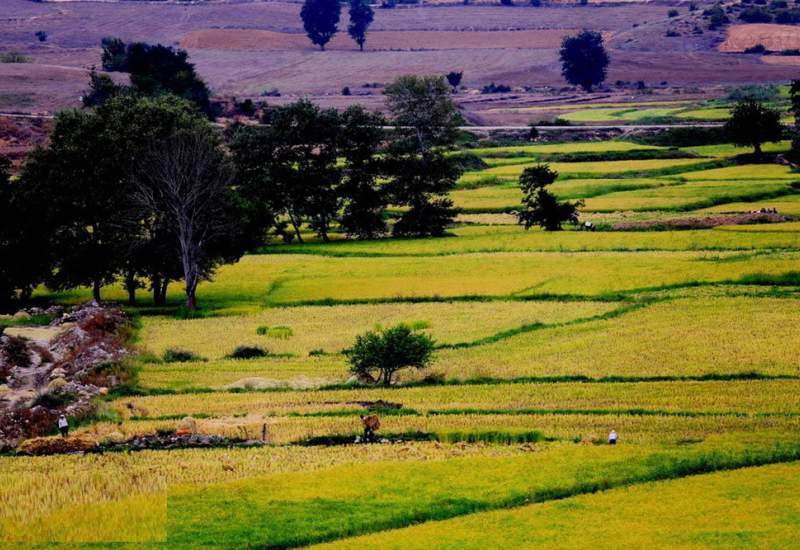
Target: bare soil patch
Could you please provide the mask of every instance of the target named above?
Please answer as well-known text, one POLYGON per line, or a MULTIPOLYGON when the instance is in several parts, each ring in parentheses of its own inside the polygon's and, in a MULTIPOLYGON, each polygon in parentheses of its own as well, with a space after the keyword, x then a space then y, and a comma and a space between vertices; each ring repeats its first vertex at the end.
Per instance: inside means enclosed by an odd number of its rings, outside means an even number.
POLYGON ((748 48, 761 44, 771 50, 776 51, 800 48, 800 26, 772 24, 747 24, 745 25, 732 25, 728 28, 726 40, 719 47, 720 51, 727 52, 741 52, 748 48))
MULTIPOLYGON (((378 31, 368 34, 367 48, 371 50, 407 50, 492 49, 533 49, 558 47, 563 37, 574 32, 574 29, 542 29, 538 30, 492 31, 378 31)), ((310 50, 317 49, 304 34, 251 29, 209 29, 188 32, 180 41, 181 47, 193 49, 247 50, 310 50)), ((325 49, 332 50, 353 50, 358 48, 345 33, 338 33, 325 49)))

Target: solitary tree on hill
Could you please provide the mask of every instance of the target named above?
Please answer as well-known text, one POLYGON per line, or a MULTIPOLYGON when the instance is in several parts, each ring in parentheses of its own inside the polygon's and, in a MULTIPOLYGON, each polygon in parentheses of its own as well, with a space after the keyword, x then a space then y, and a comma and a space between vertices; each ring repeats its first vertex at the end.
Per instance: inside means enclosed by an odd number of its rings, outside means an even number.
POLYGON ((336 33, 338 31, 337 27, 340 17, 340 4, 338 0, 306 0, 301 10, 301 15, 306 33, 313 44, 318 45, 324 52, 325 46, 336 33))
POLYGON ((374 18, 374 13, 367 0, 350 0, 350 5, 349 14, 350 22, 348 28, 348 33, 359 46, 361 51, 363 51, 367 30, 374 18))
POLYGON ((751 99, 745 99, 737 104, 732 113, 731 117, 725 126, 725 130, 735 144, 741 146, 750 146, 754 148, 754 153, 757 157, 762 154, 761 143, 781 141, 783 131, 780 121, 780 113, 776 110, 766 107, 758 101, 751 99))
POLYGON ((603 82, 606 76, 609 59, 603 44, 603 39, 600 33, 584 30, 575 36, 565 37, 562 42, 560 53, 562 65, 562 74, 569 83, 580 86, 586 91, 591 93, 593 86, 603 82))

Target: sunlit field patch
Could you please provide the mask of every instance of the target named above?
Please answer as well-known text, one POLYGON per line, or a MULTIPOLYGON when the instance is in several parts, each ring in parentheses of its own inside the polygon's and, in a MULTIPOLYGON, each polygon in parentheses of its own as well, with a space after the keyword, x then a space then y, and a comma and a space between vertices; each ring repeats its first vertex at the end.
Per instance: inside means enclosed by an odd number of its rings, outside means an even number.
POLYGON ((488 156, 513 153, 539 154, 562 153, 590 153, 619 152, 643 150, 656 150, 663 149, 662 147, 652 146, 622 141, 600 141, 598 142, 583 142, 536 144, 516 146, 507 146, 484 148, 472 148, 468 150, 475 154, 488 156))
POLYGON ((702 181, 692 178, 689 183, 678 185, 619 192, 586 199, 585 211, 649 210, 689 210, 711 206, 716 203, 726 203, 750 198, 757 199, 766 196, 792 193, 796 190, 786 181, 762 181, 754 180, 738 181, 734 180, 730 181, 718 180, 702 181))
MULTIPOLYGON (((551 168, 561 175, 569 175, 590 174, 594 175, 605 174, 620 174, 646 172, 669 168, 687 167, 708 162, 707 158, 691 159, 652 159, 640 160, 573 162, 568 163, 562 162, 549 163, 551 168)), ((527 166, 525 163, 520 165, 503 166, 486 169, 480 173, 485 176, 518 177, 527 166)), ((771 176, 766 174, 761 178, 771 176)))
POLYGON ((448 548, 481 549, 490 546, 548 545, 563 548, 579 548, 660 547, 668 537, 671 545, 734 547, 746 541, 745 545, 769 548, 789 547, 795 543, 797 527, 795 519, 800 513, 800 501, 795 497, 800 485, 800 465, 793 463, 716 473, 685 479, 655 483, 570 498, 562 501, 531 505, 511 510, 484 513, 356 538, 344 539, 318 548, 385 548, 398 544, 405 548, 448 548), (566 525, 580 525, 580 529, 566 529, 566 525))
POLYGON ((772 374, 800 375, 800 370, 794 357, 800 352, 800 328, 793 320, 800 302, 795 299, 713 298, 681 300, 661 303, 616 318, 533 332, 468 350, 442 350, 437 366, 448 376, 463 378, 482 376, 507 377, 553 375, 583 375, 594 377, 613 375, 693 375, 755 371, 772 374))
POLYGON ((568 302, 462 302, 458 303, 388 304, 268 309, 259 314, 188 320, 179 320, 149 317, 144 319, 141 334, 141 345, 158 355, 172 347, 187 349, 210 359, 221 359, 238 345, 261 345, 273 353, 291 353, 304 356, 315 350, 337 353, 351 345, 356 335, 376 327, 421 321, 431 325, 426 330, 439 343, 466 342, 491 335, 502 330, 535 323, 552 324, 600 314, 611 310, 615 305, 611 303, 568 302), (257 334, 257 327, 265 325, 280 325, 291 328, 293 335, 282 339, 272 339, 257 334))
POLYGON ((706 181, 713 180, 765 180, 774 179, 791 180, 800 181, 800 174, 792 171, 791 167, 783 165, 771 164, 748 164, 697 171, 689 171, 681 173, 681 177, 688 180, 706 181))

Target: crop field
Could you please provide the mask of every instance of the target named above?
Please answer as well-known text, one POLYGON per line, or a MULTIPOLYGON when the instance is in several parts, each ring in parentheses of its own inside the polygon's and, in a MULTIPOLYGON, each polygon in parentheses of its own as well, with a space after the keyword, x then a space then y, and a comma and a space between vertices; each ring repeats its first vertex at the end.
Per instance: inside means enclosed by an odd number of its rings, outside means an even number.
MULTIPOLYGON (((181 310, 181 284, 171 284, 166 307, 153 307, 144 292, 132 308, 135 380, 123 391, 102 398, 95 418, 76 423, 71 438, 103 446, 171 434, 191 416, 198 433, 251 443, 154 451, 130 445, 124 451, 46 456, 0 455, 0 548, 60 543, 71 548, 124 543, 142 548, 329 546, 343 548, 637 547, 774 548, 794 546, 800 529, 797 495, 800 466, 800 202, 799 175, 786 165, 743 162, 747 149, 721 144, 677 149, 617 140, 465 149, 491 165, 466 176, 452 198, 468 213, 442 238, 354 240, 334 232, 326 243, 306 233, 306 243, 274 243, 221 268, 198 288, 200 312, 192 317, 181 310), (433 363, 426 369, 399 371, 391 386, 362 384, 352 376, 346 352, 359 334, 400 324, 434 339, 433 363), (561 175, 551 188, 560 199, 584 200, 580 219, 596 222, 596 231, 522 229, 511 214, 519 205, 518 174, 539 161, 549 162, 561 175), (380 417, 376 443, 362 443, 362 414, 380 417), (237 360, 232 352, 242 346, 258 346, 265 355, 237 360), (752 219, 741 215, 759 208, 778 208, 774 218, 752 219), (611 429, 620 435, 616 446, 606 442, 611 429), (683 230, 668 225, 677 220, 690 224, 683 230)), ((89 289, 48 295, 67 304, 89 298, 89 289)), ((104 299, 125 300, 124 288, 119 283, 103 288, 104 299)), ((767 152, 786 152, 788 142, 765 146, 767 152)))

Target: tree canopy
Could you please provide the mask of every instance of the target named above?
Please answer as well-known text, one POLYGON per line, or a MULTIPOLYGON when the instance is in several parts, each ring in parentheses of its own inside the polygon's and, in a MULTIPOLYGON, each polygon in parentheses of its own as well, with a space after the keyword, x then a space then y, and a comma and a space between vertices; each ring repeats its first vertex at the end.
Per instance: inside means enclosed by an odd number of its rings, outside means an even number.
POLYGON ((350 0, 348 33, 354 41, 358 44, 361 51, 363 51, 367 31, 374 18, 374 13, 367 0, 350 0))
POLYGON ((563 38, 560 50, 560 57, 562 65, 562 74, 569 84, 581 86, 586 92, 591 92, 593 87, 605 81, 609 62, 609 58, 604 48, 602 34, 588 30, 584 30, 576 35, 563 38))
POLYGON ((569 222, 576 223, 578 219, 577 208, 584 203, 580 201, 573 203, 565 201, 561 202, 546 188, 557 179, 558 173, 554 171, 546 164, 539 164, 535 166, 526 168, 520 176, 519 185, 523 194, 522 207, 518 215, 519 222, 527 229, 535 225, 539 225, 544 229, 550 231, 561 230, 563 223, 569 222))
POLYGON ((305 0, 301 10, 301 17, 306 33, 313 44, 318 45, 324 52, 325 46, 338 31, 337 27, 340 17, 341 6, 339 0, 305 0))
POLYGON ((733 109, 731 117, 725 125, 725 130, 732 142, 740 146, 750 146, 754 148, 754 155, 762 155, 762 144, 766 142, 776 142, 782 139, 783 130, 780 120, 780 112, 765 106, 761 103, 752 99, 745 99, 737 104, 733 109))
POLYGON ((396 372, 406 368, 423 369, 431 364, 434 347, 434 341, 427 334, 414 331, 406 325, 402 324, 380 331, 371 331, 357 337, 353 346, 345 352, 353 373, 358 375, 367 376, 386 385, 390 385, 396 372))

